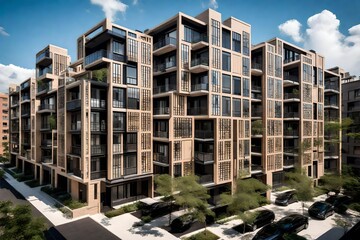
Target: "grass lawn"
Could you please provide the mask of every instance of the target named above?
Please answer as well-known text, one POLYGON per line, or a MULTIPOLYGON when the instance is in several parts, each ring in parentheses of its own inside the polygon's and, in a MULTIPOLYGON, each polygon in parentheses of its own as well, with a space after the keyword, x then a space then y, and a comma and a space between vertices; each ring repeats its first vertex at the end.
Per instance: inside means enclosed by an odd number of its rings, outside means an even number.
POLYGON ((211 232, 207 230, 201 232, 191 236, 187 238, 183 238, 183 240, 215 240, 219 239, 219 237, 211 232))

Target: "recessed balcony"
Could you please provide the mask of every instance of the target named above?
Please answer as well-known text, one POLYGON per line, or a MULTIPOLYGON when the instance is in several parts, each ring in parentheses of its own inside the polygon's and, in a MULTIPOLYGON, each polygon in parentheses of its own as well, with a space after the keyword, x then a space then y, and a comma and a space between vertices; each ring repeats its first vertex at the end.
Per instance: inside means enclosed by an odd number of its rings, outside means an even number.
POLYGON ((191 64, 190 71, 192 73, 198 73, 205 72, 209 70, 209 57, 207 56, 202 57, 196 58, 191 60, 191 64))
POLYGON ((163 153, 154 153, 153 155, 153 159, 154 163, 159 164, 163 166, 168 166, 169 164, 169 157, 163 153))
POLYGON ((284 72, 283 81, 283 86, 285 87, 299 85, 299 77, 296 75, 292 75, 287 72, 284 72))
POLYGON ((39 66, 47 66, 51 64, 52 64, 52 58, 51 58, 49 50, 48 49, 36 56, 36 64, 39 66))
POLYGON ((192 45, 191 50, 194 51, 195 51, 202 48, 209 46, 208 39, 208 38, 205 34, 201 34, 201 35, 198 36, 200 37, 194 38, 192 40, 192 45))
POLYGON ((262 155, 262 147, 260 146, 253 146, 255 145, 251 146, 251 154, 254 155, 260 155, 258 156, 262 155))
POLYGON ((288 128, 290 129, 285 129, 283 133, 284 138, 298 138, 299 136, 299 130, 297 129, 292 129, 288 128))
POLYGON ((95 34, 88 34, 90 35, 86 36, 85 45, 87 48, 94 48, 107 42, 112 38, 114 38, 121 41, 125 41, 126 39, 126 31, 125 31, 121 29, 114 29, 113 27, 113 30, 107 29, 103 31, 100 31, 103 29, 98 30, 94 30, 95 34))
POLYGON ((208 111, 207 106, 203 106, 205 107, 192 107, 187 109, 187 115, 195 116, 199 116, 208 115, 208 111))
POLYGON ((105 155, 106 153, 106 145, 91 145, 91 155, 94 156, 105 155))
POLYGON ((255 76, 261 76, 263 73, 263 67, 261 63, 259 63, 253 62, 251 65, 251 74, 255 76))
POLYGON ((337 101, 329 101, 325 100, 324 108, 339 109, 339 103, 338 105, 337 101))
POLYGON ((52 81, 47 82, 39 81, 38 82, 38 87, 36 96, 38 97, 47 93, 52 90, 52 81))
POLYGON ((46 112, 55 112, 55 104, 43 103, 39 106, 38 111, 39 113, 46 112))
POLYGON ((155 65, 154 64, 154 68, 153 75, 155 76, 166 73, 172 72, 176 70, 176 63, 175 61, 171 61, 171 62, 162 63, 155 65))
POLYGON ((115 154, 119 154, 123 152, 121 144, 113 144, 113 153, 115 154))
POLYGON ((121 62, 127 62, 127 57, 124 55, 122 55, 110 52, 104 49, 101 49, 86 56, 85 59, 85 67, 88 68, 94 67, 100 63, 103 62, 109 62, 110 59, 121 62))
POLYGON ((177 47, 177 39, 175 38, 170 37, 166 37, 162 39, 155 43, 154 44, 153 51, 153 55, 157 56, 168 53, 175 50, 177 47))
POLYGON ((263 109, 253 109, 251 112, 251 118, 254 119, 258 119, 262 118, 263 111, 261 110, 263 109))
POLYGON ((196 161, 202 164, 210 164, 214 163, 214 154, 211 152, 203 152, 195 151, 194 155, 195 161, 196 161))
POLYGON ((153 134, 154 134, 153 137, 156 138, 169 138, 169 132, 167 131, 154 131, 153 134))
POLYGON ((325 86, 324 93, 335 93, 339 94, 340 92, 339 84, 331 82, 332 83, 325 83, 325 86))
POLYGON ((195 129, 195 138, 205 140, 214 140, 214 131, 210 130, 200 130, 195 129))
POLYGON ((30 101, 30 95, 28 94, 24 94, 26 95, 22 95, 21 98, 21 103, 28 102, 30 101))
POLYGON ((284 102, 300 102, 300 94, 298 93, 284 93, 284 102))
POLYGON ((41 158, 41 162, 45 164, 52 164, 53 162, 52 156, 42 156, 41 158))
POLYGON ((66 105, 67 111, 76 111, 81 109, 81 99, 75 99, 73 100, 67 101, 66 105))
POLYGON ((45 67, 47 68, 40 69, 37 71, 37 75, 36 76, 39 80, 47 78, 52 78, 46 75, 51 74, 53 74, 53 71, 51 67, 45 67))
POLYGON ((289 65, 294 63, 298 63, 300 59, 301 55, 297 54, 296 55, 292 55, 292 56, 288 58, 284 58, 284 65, 289 65))
POLYGON ((167 85, 163 85, 155 86, 153 89, 153 94, 168 93, 166 92, 176 91, 176 85, 174 84, 165 84, 167 85))
POLYGON ((251 172, 252 174, 261 173, 263 169, 261 164, 252 163, 251 166, 251 172))
POLYGON ((90 130, 93 132, 102 132, 106 133, 106 125, 105 121, 101 123, 99 122, 91 122, 90 125, 90 130))
POLYGON ((154 108, 153 113, 153 115, 169 115, 170 111, 169 107, 161 107, 159 108, 154 108))
POLYGON ((297 112, 285 111, 284 114, 284 120, 299 120, 299 112, 297 112))

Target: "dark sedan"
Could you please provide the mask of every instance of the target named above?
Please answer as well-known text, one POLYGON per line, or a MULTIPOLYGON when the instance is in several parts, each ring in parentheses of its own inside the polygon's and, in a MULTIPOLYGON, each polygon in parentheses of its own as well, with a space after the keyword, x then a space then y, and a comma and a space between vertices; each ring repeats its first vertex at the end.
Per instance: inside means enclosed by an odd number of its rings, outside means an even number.
POLYGON ((296 193, 295 191, 288 191, 283 193, 276 197, 275 204, 278 205, 286 206, 292 203, 297 202, 296 193))
POLYGON ((324 219, 323 220, 330 216, 334 214, 334 206, 324 201, 318 201, 313 204, 312 204, 308 210, 309 215, 312 217, 320 219, 324 219))
POLYGON ((347 196, 343 195, 337 195, 333 196, 330 196, 324 201, 334 206, 334 208, 335 212, 340 213, 345 213, 347 209, 347 207, 351 202, 351 198, 347 196))
POLYGON ((304 229, 307 229, 308 225, 308 218, 305 216, 298 214, 292 214, 290 215, 285 217, 279 220, 278 222, 266 225, 254 236, 253 240, 269 240, 282 239, 282 236, 287 233, 297 233, 304 229))
MULTIPOLYGON (((261 210, 256 212, 256 217, 253 223, 251 224, 246 224, 245 229, 245 231, 253 231, 266 225, 273 222, 275 218, 275 215, 273 211, 269 210, 261 210)), ((245 225, 241 224, 234 227, 233 228, 237 231, 242 233, 243 231, 244 233, 244 226, 245 225)))

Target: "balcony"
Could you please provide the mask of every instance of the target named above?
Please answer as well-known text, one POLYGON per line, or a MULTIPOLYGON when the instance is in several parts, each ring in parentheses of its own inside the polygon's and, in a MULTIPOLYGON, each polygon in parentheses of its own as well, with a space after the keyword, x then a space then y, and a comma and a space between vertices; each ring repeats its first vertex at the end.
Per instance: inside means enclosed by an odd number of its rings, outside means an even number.
POLYGON ((81 145, 75 145, 71 147, 71 153, 72 155, 81 156, 81 145))
POLYGON ((91 154, 92 156, 99 155, 105 155, 106 153, 106 145, 91 145, 91 154))
POLYGON ((209 174, 207 175, 202 175, 198 176, 199 178, 199 183, 202 184, 212 183, 214 182, 213 178, 214 179, 213 175, 209 174))
POLYGON ((204 115, 208 115, 208 111, 207 106, 203 107, 195 107, 189 108, 187 109, 187 113, 188 115, 197 116, 204 115))
POLYGON ((298 146, 284 146, 283 149, 284 154, 287 154, 298 155, 298 146))
POLYGON ((38 84, 38 87, 36 96, 40 96, 47 93, 48 92, 52 90, 52 81, 46 82, 44 82, 40 81, 38 84), (40 82, 42 83, 40 84, 39 84, 40 82))
MULTIPOLYGON (((31 128, 30 124, 24 124, 21 126, 21 130, 26 131, 30 131, 31 129, 31 128)), ((19 129, 20 128, 17 128, 17 132, 19 129)))
POLYGON ((50 57, 50 53, 48 49, 38 55, 37 57, 36 55, 36 64, 39 66, 47 66, 51 64, 52 62, 52 58, 50 57))
POLYGON ((48 68, 40 69, 37 71, 37 78, 41 78, 46 76, 46 74, 52 74, 52 68, 46 67, 48 68))
POLYGON ((169 132, 167 131, 156 131, 152 132, 154 133, 153 137, 162 138, 168 138, 169 136, 169 132))
POLYGON ((251 146, 251 152, 254 153, 260 153, 261 155, 262 151, 262 147, 260 146, 251 146))
POLYGON ((290 58, 286 58, 286 60, 284 57, 284 64, 292 63, 300 60, 300 56, 302 55, 296 54, 298 55, 294 55, 290 58))
POLYGON ((67 100, 66 107, 68 111, 73 111, 80 110, 81 108, 81 99, 77 99, 68 101, 67 100))
POLYGON ((41 142, 41 147, 44 148, 49 148, 50 147, 51 149, 52 144, 52 140, 50 139, 43 139, 41 142))
POLYGON ((22 110, 21 112, 21 116, 24 117, 29 117, 30 115, 30 109, 28 110, 22 110))
POLYGON ((111 52, 109 52, 103 49, 102 49, 92 53, 85 57, 85 67, 89 67, 89 65, 94 63, 98 61, 99 60, 104 60, 103 58, 111 59, 116 61, 125 62, 127 61, 127 57, 123 55, 116 54, 111 52))
POLYGON ((191 90, 192 92, 197 91, 208 91, 209 89, 209 84, 207 83, 203 83, 199 84, 195 84, 191 85, 191 90))
POLYGON ((122 148, 121 144, 113 144, 113 153, 116 154, 122 153, 122 148))
POLYGON ((113 131, 125 131, 125 126, 123 121, 114 121, 113 124, 113 131))
POLYGON ((78 122, 72 123, 71 122, 70 131, 81 131, 81 123, 79 120, 78 122))
POLYGON ((254 62, 251 65, 251 74, 255 76, 261 76, 263 74, 263 70, 262 65, 263 64, 254 62))
POLYGON ((289 139, 289 137, 298 138, 299 136, 299 130, 297 129, 285 129, 283 133, 284 137, 288 137, 289 139))
POLYGON ((21 102, 28 101, 30 101, 30 95, 26 94, 27 95, 21 95, 21 102))
POLYGON ((300 100, 300 94, 298 93, 284 93, 284 101, 288 102, 293 101, 299 102, 300 100))
POLYGON ((116 108, 126 108, 126 105, 125 100, 121 101, 115 100, 113 100, 113 107, 116 108))
POLYGON ((251 172, 253 173, 257 172, 255 173, 259 172, 262 172, 262 168, 261 164, 253 164, 252 162, 251 167, 251 172))
POLYGON ((153 89, 153 94, 165 93, 173 91, 176 91, 176 85, 174 84, 166 84, 168 85, 155 86, 153 89))
POLYGON ((214 132, 211 130, 199 130, 195 129, 195 138, 202 139, 206 139, 213 140, 214 138, 214 132))
POLYGON ((214 155, 213 153, 205 152, 201 152, 195 151, 194 155, 195 161, 199 162, 203 164, 210 164, 214 162, 214 155))
POLYGON ((92 179, 90 180, 102 178, 106 178, 107 176, 107 171, 100 171, 96 172, 91 172, 90 178, 92 179))
POLYGON ((159 75, 167 72, 171 72, 175 70, 176 70, 176 63, 175 61, 171 61, 171 62, 162 63, 155 65, 154 66, 154 70, 153 75, 156 76, 154 75, 159 75))
POLYGON ((42 156, 41 158, 41 162, 45 164, 52 164, 53 160, 52 161, 52 156, 42 156))
POLYGON ((292 75, 287 72, 284 72, 283 82, 283 86, 286 87, 290 86, 299 85, 299 77, 296 75, 292 75))
POLYGON ((154 164, 155 162, 167 165, 169 164, 169 157, 165 155, 163 154, 165 153, 154 153, 153 158, 154 164))
POLYGON ((262 110, 263 109, 253 109, 251 113, 251 117, 254 118, 261 118, 263 113, 262 110))
POLYGON ((22 145, 26 147, 30 146, 30 138, 24 138, 21 144, 22 145))
POLYGON ((54 112, 55 110, 55 104, 42 103, 39 107, 38 109, 39 113, 40 111, 43 112, 54 112))
POLYGON ((153 113, 154 111, 153 115, 169 115, 170 111, 169 112, 169 107, 162 107, 160 108, 154 108, 153 113))
POLYGON ((190 72, 193 73, 198 73, 205 72, 209 70, 209 57, 207 56, 203 56, 203 57, 192 59, 191 62, 190 72))
POLYGON ((11 115, 11 119, 15 119, 19 118, 19 112, 12 112, 11 115))
POLYGON ((102 109, 106 109, 106 100, 101 99, 91 98, 91 102, 90 100, 91 106, 93 108, 102 109))
POLYGON ((133 168, 124 168, 123 170, 124 172, 122 173, 126 176, 127 175, 132 175, 137 174, 137 168, 135 167, 131 167, 133 168))
MULTIPOLYGON (((19 132, 19 125, 18 124, 16 125, 11 126, 11 131, 12 133, 19 132)), ((24 130, 23 128, 22 130, 24 130)))
POLYGON ((290 168, 294 167, 295 163, 295 158, 291 157, 289 158, 284 158, 283 165, 284 168, 290 168))
POLYGON ((324 108, 328 108, 339 109, 339 103, 338 105, 337 101, 331 101, 325 100, 324 107, 324 108))
POLYGON ((261 92, 262 91, 262 87, 258 85, 251 85, 251 91, 254 92, 261 92))
POLYGON ((299 117, 299 112, 286 112, 285 110, 284 115, 284 119, 290 119, 292 120, 297 119, 298 121, 299 117))
POLYGON ((192 46, 191 49, 193 51, 195 51, 204 47, 209 46, 208 42, 208 38, 206 34, 201 34, 199 35, 197 36, 199 37, 193 37, 193 39, 191 39, 192 46))
POLYGON ((51 131, 52 128, 51 127, 50 123, 46 122, 48 123, 42 123, 40 127, 40 131, 51 131))
POLYGON ((137 151, 137 144, 135 143, 136 144, 132 143, 126 143, 124 146, 124 150, 127 152, 132 152, 137 151))
POLYGON ((11 108, 16 107, 19 105, 19 100, 14 100, 10 102, 10 104, 11 106, 10 105, 11 108))
POLYGON ((167 53, 168 53, 176 49, 177 43, 177 39, 175 38, 170 37, 166 37, 162 39, 155 43, 154 42, 153 53, 156 57, 157 56, 167 53))
POLYGON ((126 31, 125 31, 121 29, 114 28, 111 30, 107 29, 103 31, 100 29, 95 30, 94 32, 86 36, 86 40, 85 42, 86 48, 94 48, 107 42, 112 38, 114 38, 120 41, 125 41, 126 39, 126 31))
POLYGON ((252 93, 251 96, 251 101, 255 102, 259 102, 262 101, 262 95, 258 93, 252 93))
POLYGON ((104 120, 102 123, 96 122, 92 122, 90 123, 90 127, 91 131, 96 132, 105 132, 106 130, 106 125, 104 120))
POLYGON ((339 84, 337 83, 332 82, 330 83, 325 83, 325 87, 324 92, 326 93, 328 92, 339 93, 339 84))

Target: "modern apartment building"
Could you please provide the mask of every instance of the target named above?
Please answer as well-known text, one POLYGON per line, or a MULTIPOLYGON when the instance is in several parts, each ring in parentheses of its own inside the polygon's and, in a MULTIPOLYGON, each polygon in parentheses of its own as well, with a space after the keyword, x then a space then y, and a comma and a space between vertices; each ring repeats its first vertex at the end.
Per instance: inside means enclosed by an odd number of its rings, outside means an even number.
POLYGON ((3 143, 8 143, 9 135, 9 98, 8 94, 2 93, 0 93, 0 122, 1 120, 0 127, 0 156, 3 155, 4 152, 3 143))
POLYGON ((256 178, 261 179, 269 185, 275 187, 282 186, 285 172, 297 166, 306 170, 306 174, 316 180, 324 174, 324 150, 323 146, 324 132, 324 58, 313 51, 307 51, 277 38, 255 45, 252 49, 251 90, 252 94, 251 101, 252 136, 251 143, 251 175, 256 178))
POLYGON ((348 133, 360 133, 360 79, 355 77, 348 74, 345 74, 342 79, 342 118, 351 118, 353 121, 353 125, 347 132, 343 131, 343 139, 342 154, 343 164, 353 168, 357 173, 360 173, 360 143, 359 139, 353 138, 345 135, 348 133))
POLYGON ((193 17, 180 13, 146 32, 154 38, 153 53, 154 64, 153 83, 153 134, 154 174, 169 174, 174 177, 188 175, 193 173, 198 176, 201 183, 209 188, 212 203, 216 203, 220 193, 230 190, 239 174, 240 170, 249 169, 250 157, 250 55, 251 29, 250 25, 232 17, 222 21, 221 14, 210 9, 197 16, 193 17))

